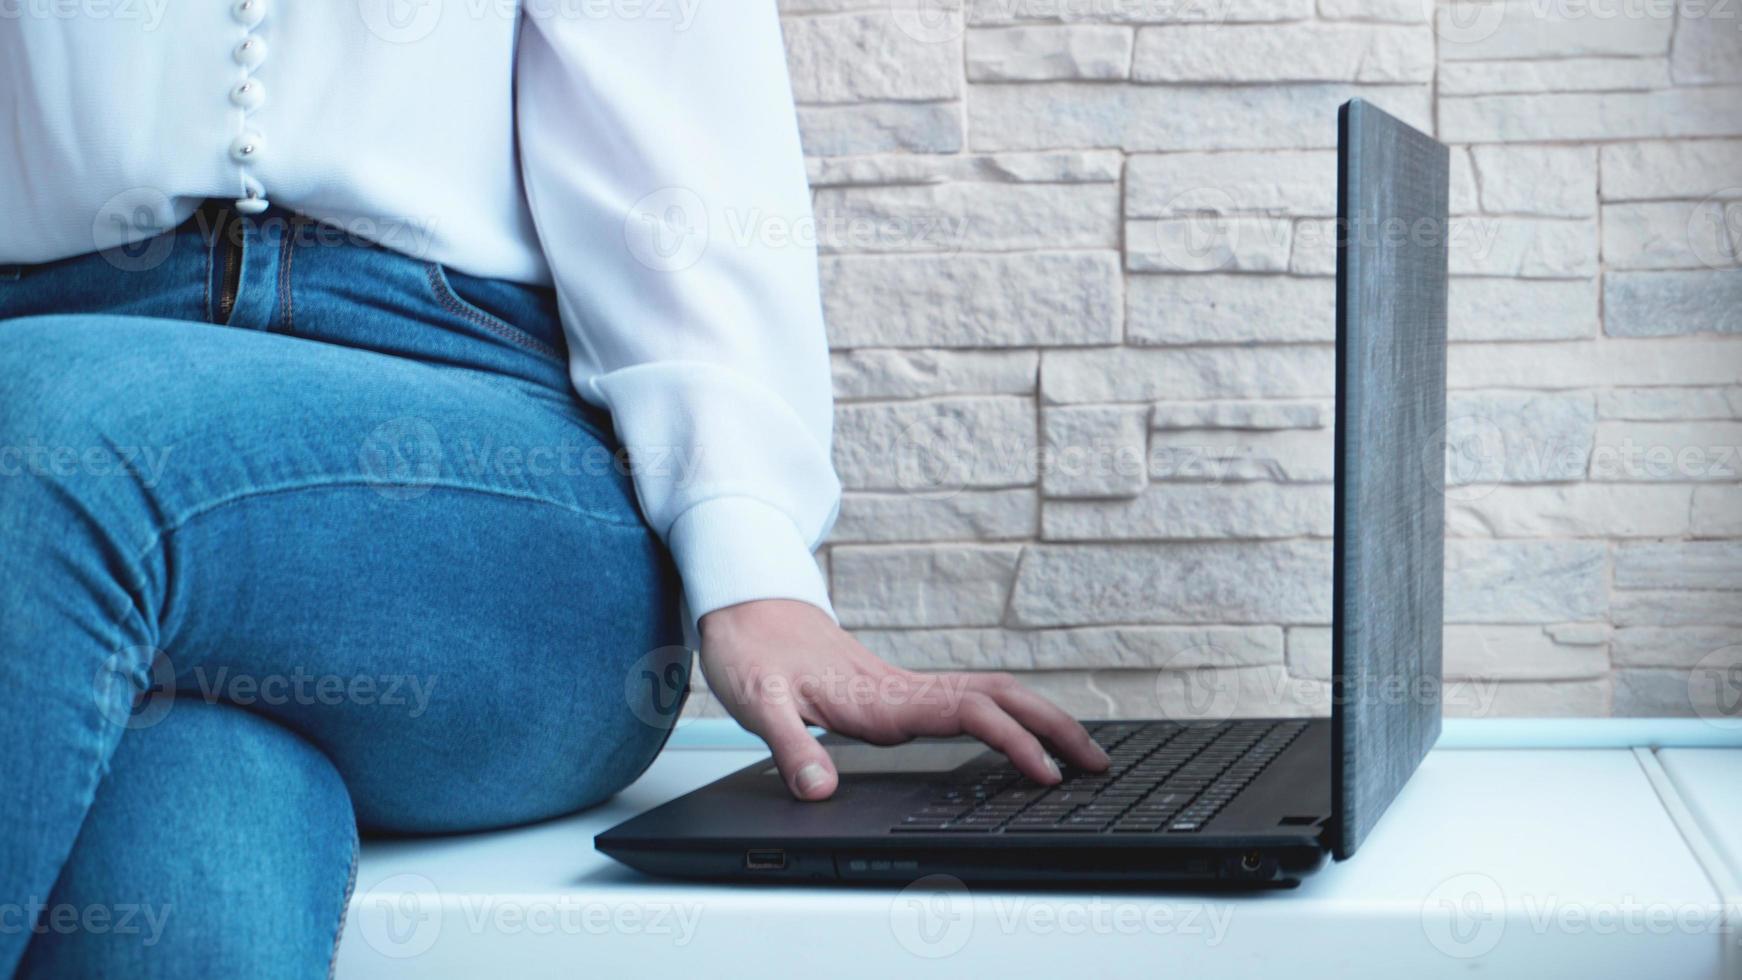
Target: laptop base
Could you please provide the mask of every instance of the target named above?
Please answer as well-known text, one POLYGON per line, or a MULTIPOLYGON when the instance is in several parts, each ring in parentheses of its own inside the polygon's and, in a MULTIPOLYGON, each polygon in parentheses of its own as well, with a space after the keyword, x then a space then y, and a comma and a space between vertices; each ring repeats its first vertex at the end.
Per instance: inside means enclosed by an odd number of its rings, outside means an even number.
POLYGON ((968 739, 926 740, 895 748, 872 747, 831 736, 824 740, 842 773, 835 797, 817 804, 793 800, 766 759, 612 829, 595 840, 601 851, 638 870, 661 876, 727 881, 907 883, 929 875, 947 875, 968 884, 1224 887, 1245 888, 1289 887, 1321 866, 1327 857, 1329 725, 1326 719, 1242 719, 1227 725, 1299 726, 1299 733, 1197 831, 1130 832, 1107 829, 1096 832, 1039 832, 1005 826, 979 832, 891 829, 964 778, 1003 759, 968 739))

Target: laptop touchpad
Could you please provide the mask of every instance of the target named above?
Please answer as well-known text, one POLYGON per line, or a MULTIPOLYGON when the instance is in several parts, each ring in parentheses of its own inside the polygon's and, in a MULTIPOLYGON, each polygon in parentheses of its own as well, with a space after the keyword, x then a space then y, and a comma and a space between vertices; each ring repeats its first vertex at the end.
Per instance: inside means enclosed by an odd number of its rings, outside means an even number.
MULTIPOLYGON (((899 746, 883 747, 859 743, 833 744, 825 741, 824 745, 840 774, 893 773, 938 773, 949 772, 989 751, 984 744, 970 740, 920 740, 899 746)), ((766 772, 778 775, 778 771, 771 766, 766 772)))

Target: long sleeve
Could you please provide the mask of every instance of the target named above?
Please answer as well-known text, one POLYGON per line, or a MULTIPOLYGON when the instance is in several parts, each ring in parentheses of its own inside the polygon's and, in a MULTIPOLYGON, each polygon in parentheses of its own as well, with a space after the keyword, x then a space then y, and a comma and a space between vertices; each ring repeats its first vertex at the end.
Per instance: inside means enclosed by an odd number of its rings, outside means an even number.
POLYGON ((581 397, 608 408, 630 457, 641 509, 675 556, 691 617, 752 599, 796 598, 831 612, 823 578, 810 554, 834 522, 841 490, 831 462, 832 401, 811 211, 775 0, 735 0, 730 4, 670 5, 672 17, 581 12, 570 5, 527 4, 518 55, 517 125, 522 174, 539 240, 552 269, 572 353, 571 374, 581 397))

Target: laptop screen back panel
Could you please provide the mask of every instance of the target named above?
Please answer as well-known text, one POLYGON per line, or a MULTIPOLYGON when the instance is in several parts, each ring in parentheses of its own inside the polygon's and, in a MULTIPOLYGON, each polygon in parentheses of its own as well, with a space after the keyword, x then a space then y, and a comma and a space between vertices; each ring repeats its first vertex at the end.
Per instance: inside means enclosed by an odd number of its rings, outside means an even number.
POLYGON ((1337 375, 1335 549, 1333 580, 1333 852, 1338 859, 1352 855, 1437 739, 1440 723, 1443 563, 1448 151, 1442 145, 1358 99, 1343 106, 1340 116, 1337 269, 1337 375))

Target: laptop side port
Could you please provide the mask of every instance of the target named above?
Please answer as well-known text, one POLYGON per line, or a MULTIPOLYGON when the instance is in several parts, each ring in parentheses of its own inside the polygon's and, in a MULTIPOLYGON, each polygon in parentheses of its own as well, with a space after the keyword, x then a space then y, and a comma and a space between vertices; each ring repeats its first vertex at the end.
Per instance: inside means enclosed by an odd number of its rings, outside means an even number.
POLYGON ((745 855, 745 865, 748 870, 782 870, 787 866, 786 852, 782 849, 749 849, 745 855))

